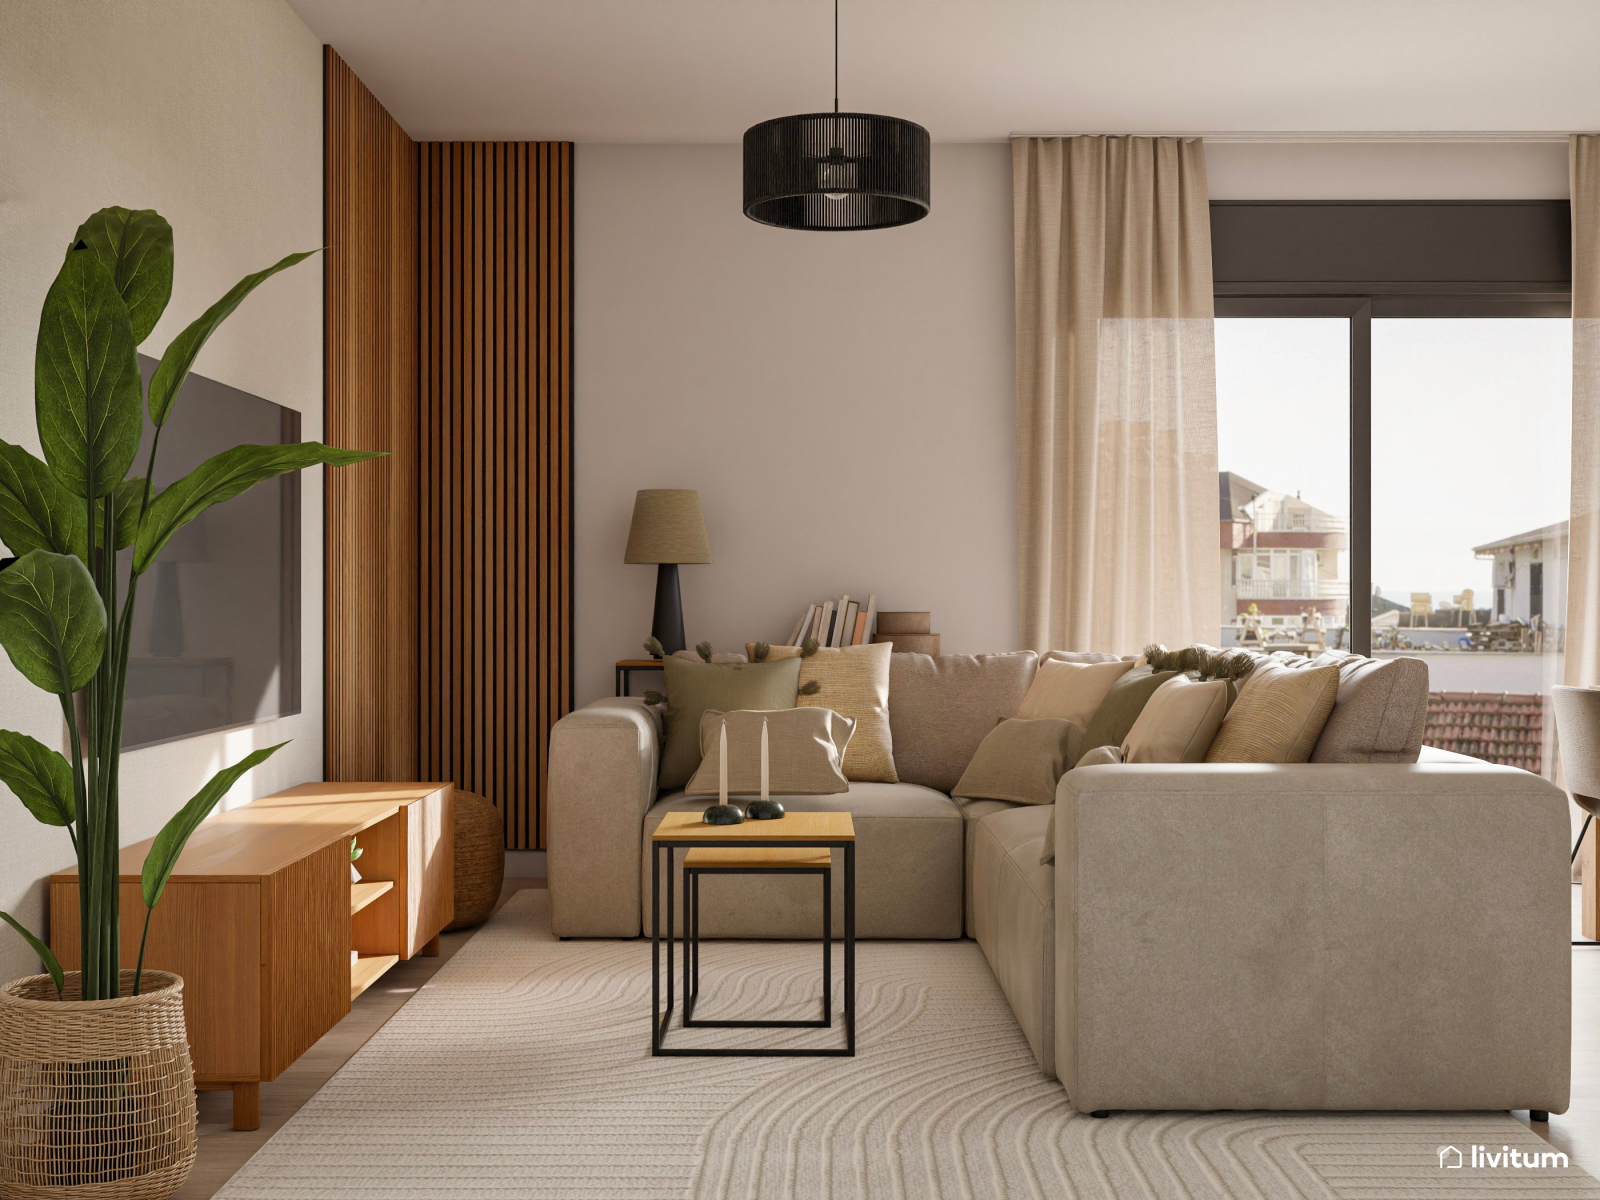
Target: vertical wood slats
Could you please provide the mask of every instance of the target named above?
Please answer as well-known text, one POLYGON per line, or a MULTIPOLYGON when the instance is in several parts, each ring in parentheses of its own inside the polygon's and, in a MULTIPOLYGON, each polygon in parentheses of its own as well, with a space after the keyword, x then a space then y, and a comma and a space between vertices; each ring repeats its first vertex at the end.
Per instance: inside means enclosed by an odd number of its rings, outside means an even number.
POLYGON ((544 848, 544 793, 549 728, 572 706, 572 215, 572 147, 570 143, 449 142, 418 145, 420 442, 419 765, 423 779, 448 779, 491 800, 503 814, 508 849, 544 848))
POLYGON ((325 436, 332 446, 389 451, 387 458, 325 472, 325 778, 336 781, 411 780, 418 778, 418 627, 417 146, 331 47, 324 47, 325 436))

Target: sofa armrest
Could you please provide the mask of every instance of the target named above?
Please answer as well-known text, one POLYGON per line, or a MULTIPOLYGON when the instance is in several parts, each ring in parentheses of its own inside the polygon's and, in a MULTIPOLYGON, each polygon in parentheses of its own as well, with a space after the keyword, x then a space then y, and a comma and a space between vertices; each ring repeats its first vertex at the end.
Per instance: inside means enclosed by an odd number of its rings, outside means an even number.
POLYGON ((1078 1109, 1566 1109, 1570 1092, 1570 897, 1566 796, 1552 784, 1520 770, 1481 763, 1432 764, 1124 765, 1077 769, 1060 781, 1056 815, 1056 1049, 1058 1073, 1078 1109))
POLYGON ((596 701, 560 719, 550 732, 548 777, 548 876, 552 930, 560 937, 634 937, 640 933, 639 867, 643 818, 655 797, 661 745, 659 715, 638 699, 620 698, 596 701))

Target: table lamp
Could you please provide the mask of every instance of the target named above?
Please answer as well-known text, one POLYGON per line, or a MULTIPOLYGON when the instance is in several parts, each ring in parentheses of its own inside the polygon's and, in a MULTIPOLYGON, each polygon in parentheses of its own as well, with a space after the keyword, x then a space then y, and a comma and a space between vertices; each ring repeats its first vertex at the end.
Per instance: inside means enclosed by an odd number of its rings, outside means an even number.
POLYGON ((630 564, 658 564, 658 571, 652 632, 667 655, 686 648, 677 565, 685 563, 710 564, 711 558, 698 492, 690 489, 644 489, 637 492, 624 562, 630 564))

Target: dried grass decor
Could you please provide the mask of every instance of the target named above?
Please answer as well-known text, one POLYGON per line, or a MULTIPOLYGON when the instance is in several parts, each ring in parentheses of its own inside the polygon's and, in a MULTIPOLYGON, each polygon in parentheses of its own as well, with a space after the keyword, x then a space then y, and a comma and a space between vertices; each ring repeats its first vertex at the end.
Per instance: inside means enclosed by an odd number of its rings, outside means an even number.
POLYGON ((22 978, 0 989, 0 1194, 18 1199, 115 1197, 119 1200, 158 1200, 173 1195, 185 1182, 196 1155, 194 1085, 183 1016, 182 981, 176 975, 146 969, 139 995, 132 995, 135 971, 122 970, 120 999, 81 1001, 81 973, 66 972, 59 996, 50 974, 22 978))

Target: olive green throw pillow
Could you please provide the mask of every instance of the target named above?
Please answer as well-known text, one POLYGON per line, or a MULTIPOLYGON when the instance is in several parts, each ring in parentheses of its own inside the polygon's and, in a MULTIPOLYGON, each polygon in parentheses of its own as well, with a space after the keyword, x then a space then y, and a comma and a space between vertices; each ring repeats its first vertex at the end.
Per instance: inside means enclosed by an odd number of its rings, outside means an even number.
POLYGON ((663 660, 666 697, 666 733, 659 776, 659 787, 663 792, 682 788, 690 780, 701 761, 700 728, 702 714, 709 709, 722 711, 791 709, 795 708, 801 660, 797 658, 765 663, 715 663, 693 662, 669 656, 663 660))
POLYGON ((952 795, 962 799, 994 799, 1026 804, 1054 804, 1057 782, 1074 759, 1082 730, 1075 724, 1062 718, 1023 719, 1006 717, 983 739, 952 795))
POLYGON ((1149 699, 1162 684, 1177 674, 1175 670, 1157 670, 1146 664, 1135 667, 1118 678, 1100 703, 1086 729, 1081 745, 1082 754, 1101 746, 1120 747, 1149 699))

